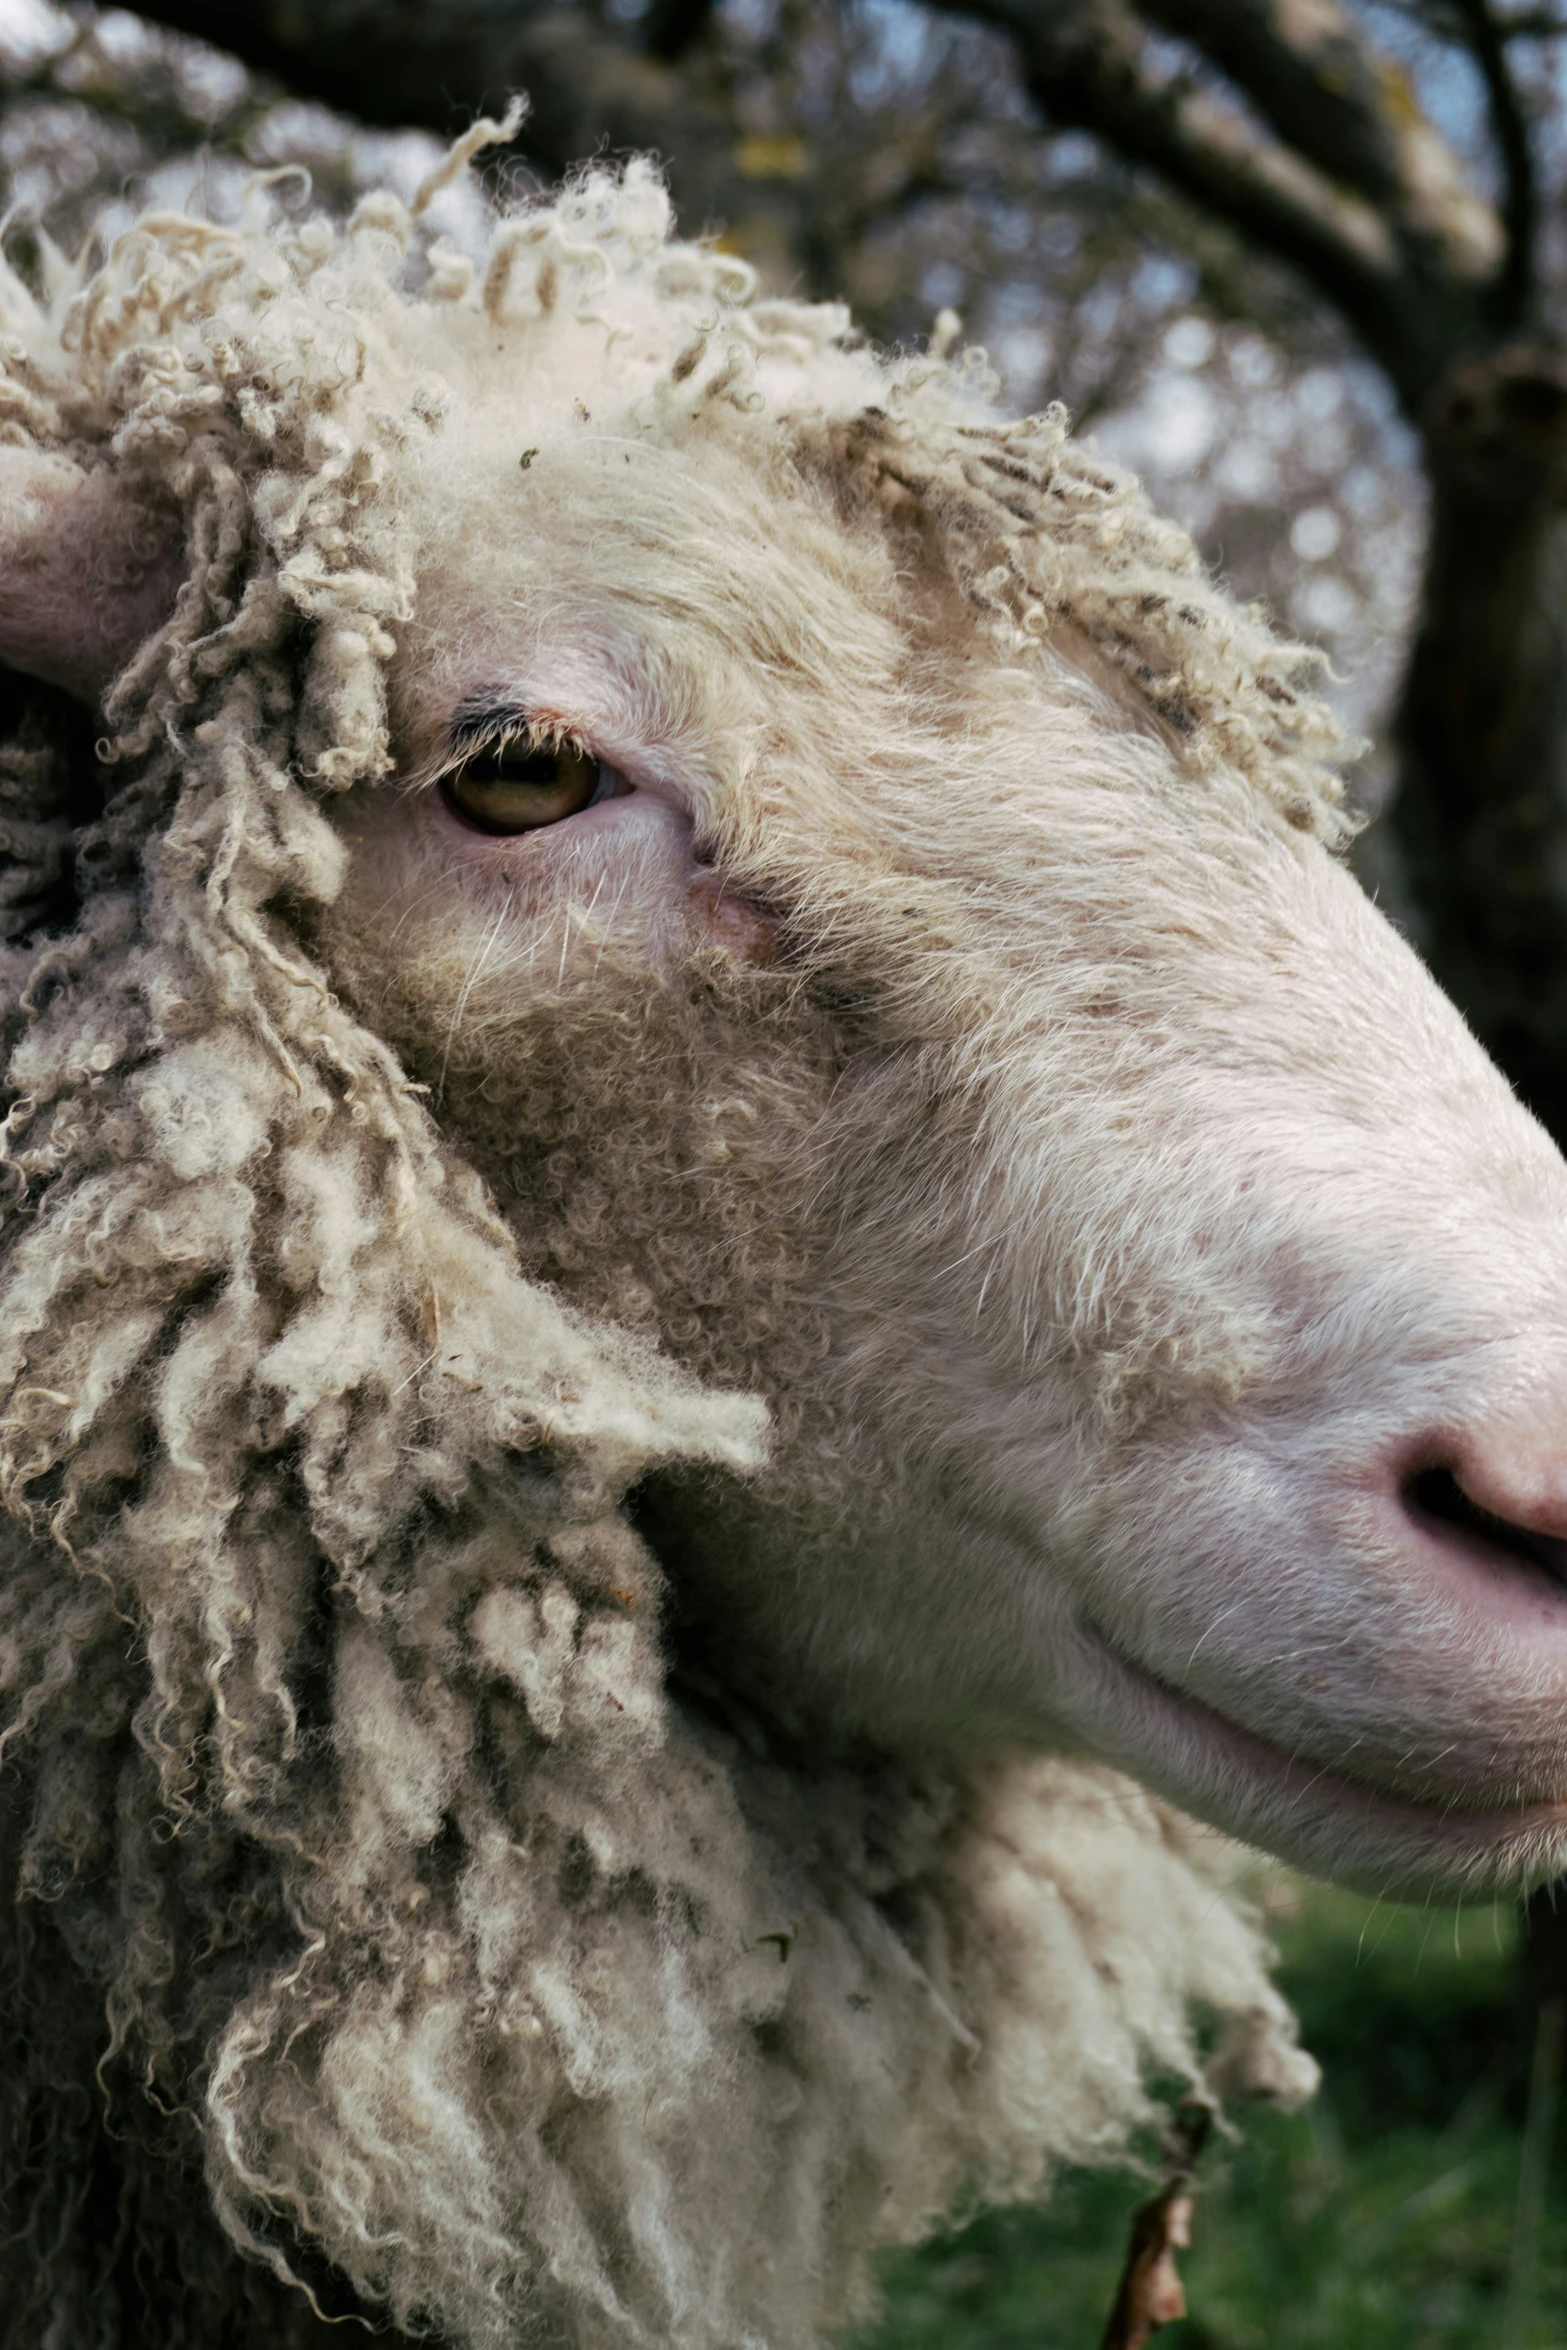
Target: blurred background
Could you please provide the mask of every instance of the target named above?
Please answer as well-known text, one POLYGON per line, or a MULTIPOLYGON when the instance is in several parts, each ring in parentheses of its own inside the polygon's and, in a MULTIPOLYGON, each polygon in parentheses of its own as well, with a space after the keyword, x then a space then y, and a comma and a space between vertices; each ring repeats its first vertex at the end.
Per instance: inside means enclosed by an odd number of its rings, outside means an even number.
MULTIPOLYGON (((452 133, 520 87, 535 103, 519 144, 489 165, 500 187, 546 185, 589 154, 653 150, 665 163, 684 225, 750 260, 770 288, 845 299, 875 340, 916 345, 953 309, 1022 408, 1061 398, 1104 450, 1134 465, 1236 587, 1329 657, 1332 694, 1369 746, 1358 771, 1361 875, 1415 940, 1526 1099, 1567 1139, 1567 0, 582 0, 175 0, 144 13, 0 0, 0 173, 7 251, 34 269, 155 201, 232 211, 251 173, 300 165, 331 208, 373 183, 411 190, 452 133)), ((1493 1909, 1407 1911, 1269 1876, 1260 1887, 1325 2090, 1305 2115, 1249 2118, 1242 2138, 1209 2151, 1186 2277, 1193 2315, 1160 2335, 1161 2350, 1567 2350, 1567 2174, 1557 2145, 1567 1992, 1567 1891, 1493 1909)), ((1095 2350, 1144 2176, 1065 2177, 1048 2208, 992 2215, 888 2266, 886 2314, 859 2350, 1095 2350)), ((458 236, 471 192, 441 198, 458 236)))

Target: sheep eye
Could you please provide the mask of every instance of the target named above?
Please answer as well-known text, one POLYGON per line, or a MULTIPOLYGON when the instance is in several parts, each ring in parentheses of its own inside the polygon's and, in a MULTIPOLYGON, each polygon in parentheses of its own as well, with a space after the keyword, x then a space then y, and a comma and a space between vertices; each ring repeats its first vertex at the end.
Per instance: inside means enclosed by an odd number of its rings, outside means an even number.
POLYGON ((543 745, 522 741, 496 743, 479 748, 441 781, 441 790, 449 806, 468 823, 490 834, 509 835, 553 825, 589 807, 600 789, 600 762, 574 744, 543 745))

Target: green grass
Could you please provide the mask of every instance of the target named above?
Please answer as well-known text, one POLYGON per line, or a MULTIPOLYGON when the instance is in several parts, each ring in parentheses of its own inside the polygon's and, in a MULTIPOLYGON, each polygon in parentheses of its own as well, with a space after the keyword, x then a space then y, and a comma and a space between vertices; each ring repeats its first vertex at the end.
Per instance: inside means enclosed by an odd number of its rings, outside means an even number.
MULTIPOLYGON (((1326 2076, 1318 2100, 1300 2115, 1250 2114, 1241 2144, 1211 2148, 1203 2162, 1192 2249, 1181 2260, 1191 2316, 1158 2334, 1158 2350, 1567 2350, 1567 2160, 1550 2147, 1529 2291, 1515 2249, 1532 2048, 1518 2017, 1514 1916, 1510 1909, 1414 1910, 1306 1888, 1296 1915, 1277 1924, 1282 1981, 1326 2076)), ((1096 2350, 1121 2264, 1130 2212, 1151 2190, 1137 2177, 1072 2172, 1062 2177, 1048 2208, 1002 2211, 885 2265, 886 2313, 855 2350, 1096 2350)))

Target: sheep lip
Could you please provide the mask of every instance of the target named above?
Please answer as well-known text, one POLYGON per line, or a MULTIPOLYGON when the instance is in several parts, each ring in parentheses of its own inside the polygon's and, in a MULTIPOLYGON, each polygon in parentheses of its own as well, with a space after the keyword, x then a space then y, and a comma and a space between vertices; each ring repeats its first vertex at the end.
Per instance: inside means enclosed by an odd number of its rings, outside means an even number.
POLYGON ((1153 1736, 1138 1737, 1136 1752, 1112 1757, 1135 1774, 1161 1786, 1171 1799, 1218 1820, 1229 1832, 1335 1878, 1357 1873, 1383 1891, 1397 1892, 1399 1877, 1414 1892, 1483 1876, 1500 1888, 1557 1874, 1567 1861, 1567 1795, 1485 1811, 1406 1796, 1362 1782, 1289 1752, 1132 1660, 1088 1620, 1081 1627, 1118 1678, 1136 1692, 1142 1717, 1154 1713, 1153 1736), (1337 1850, 1337 1838, 1347 1828, 1364 1859, 1346 1872, 1337 1850), (1237 1801, 1235 1779, 1246 1782, 1237 1801), (1192 1758, 1193 1732, 1201 1748, 1192 1758))

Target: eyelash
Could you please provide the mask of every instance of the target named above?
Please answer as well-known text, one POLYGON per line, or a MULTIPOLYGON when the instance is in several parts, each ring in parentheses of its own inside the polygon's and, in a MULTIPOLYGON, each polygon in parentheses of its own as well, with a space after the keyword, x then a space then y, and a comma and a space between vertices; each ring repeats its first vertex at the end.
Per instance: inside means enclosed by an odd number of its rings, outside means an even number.
POLYGON ((437 785, 483 755, 495 755, 519 747, 531 755, 564 752, 589 760, 597 756, 574 730, 550 725, 521 715, 513 719, 498 719, 492 723, 461 722, 454 731, 449 750, 430 780, 437 785))

